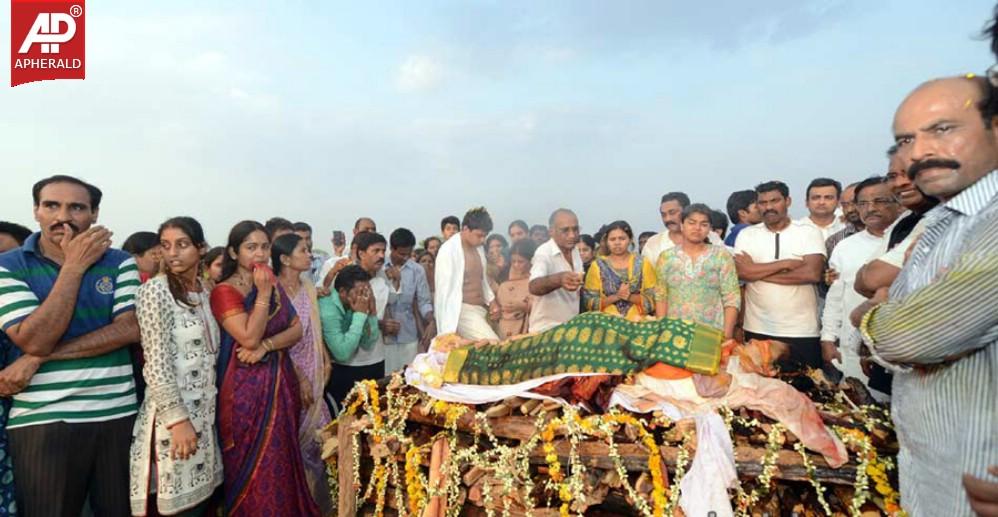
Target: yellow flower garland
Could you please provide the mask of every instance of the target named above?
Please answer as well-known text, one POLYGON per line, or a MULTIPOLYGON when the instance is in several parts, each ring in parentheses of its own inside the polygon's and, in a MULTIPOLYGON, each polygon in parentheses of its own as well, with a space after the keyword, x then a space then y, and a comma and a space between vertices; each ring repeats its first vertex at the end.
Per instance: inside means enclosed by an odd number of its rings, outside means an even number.
POLYGON ((425 499, 426 495, 425 484, 422 477, 420 469, 422 459, 421 448, 414 445, 407 450, 405 457, 405 476, 406 490, 408 498, 409 511, 416 516, 420 515, 426 503, 425 499))
MULTIPOLYGON (((483 492, 487 514, 492 515, 496 506, 492 500, 492 490, 499 487, 504 494, 520 493, 528 515, 533 506, 530 456, 538 448, 542 449, 548 470, 549 486, 557 493, 560 515, 569 515, 574 504, 585 509, 586 492, 582 474, 587 470, 576 454, 581 439, 603 439, 609 444, 609 455, 626 491, 639 513, 646 516, 672 515, 678 506, 679 485, 689 460, 688 445, 692 438, 691 433, 684 433, 677 460, 675 479, 670 490, 660 446, 649 428, 670 426, 670 421, 646 423, 643 419, 615 410, 603 415, 580 416, 574 408, 565 407, 561 416, 552 419, 542 411, 535 422, 535 434, 517 445, 497 440, 484 413, 475 412, 472 429, 476 446, 457 448, 457 421, 471 409, 467 405, 436 401, 429 402, 430 412, 443 417, 452 456, 442 470, 442 491, 430 490, 421 465, 426 450, 404 434, 409 411, 417 404, 426 404, 428 399, 423 393, 403 394, 405 386, 400 376, 394 376, 382 394, 374 381, 359 382, 347 397, 350 402, 343 414, 353 415, 363 408, 365 427, 352 436, 355 455, 359 460, 359 435, 365 432, 378 452, 374 456, 374 465, 364 498, 376 495, 376 515, 383 515, 389 476, 395 487, 395 498, 401 515, 420 515, 431 496, 446 495, 448 502, 448 515, 458 515, 460 508, 457 504, 462 469, 473 465, 491 472, 483 492), (631 485, 613 438, 621 426, 630 427, 648 451, 647 465, 653 484, 650 502, 638 494, 631 485), (561 431, 572 445, 566 467, 561 465, 554 439, 561 431), (400 476, 399 460, 388 450, 404 450, 404 476, 400 476), (477 444, 481 437, 487 438, 491 444, 488 450, 480 451, 477 444), (404 479, 406 501, 402 501, 401 483, 404 479)), ((889 459, 878 457, 869 436, 859 430, 835 427, 844 442, 859 446, 856 492, 849 511, 854 514, 869 497, 869 480, 873 481, 877 493, 882 496, 885 510, 891 515, 905 515, 898 505, 898 496, 887 473, 895 467, 889 459)), ((747 515, 751 508, 770 487, 785 430, 780 424, 774 424, 768 433, 762 473, 757 480, 757 486, 747 495, 740 485, 736 488, 735 509, 738 515, 747 515)), ((795 448, 802 456, 809 479, 824 510, 828 512, 821 485, 815 481, 814 468, 799 442, 795 448)), ((762 425, 756 420, 737 417, 726 407, 721 412, 730 429, 732 422, 757 428, 762 425)), ((871 431, 875 423, 885 423, 870 415, 865 407, 861 411, 862 423, 871 431)), ((511 497, 503 497, 501 506, 505 515, 510 509, 511 497)), ((359 462, 354 462, 356 489, 360 489, 359 462)))

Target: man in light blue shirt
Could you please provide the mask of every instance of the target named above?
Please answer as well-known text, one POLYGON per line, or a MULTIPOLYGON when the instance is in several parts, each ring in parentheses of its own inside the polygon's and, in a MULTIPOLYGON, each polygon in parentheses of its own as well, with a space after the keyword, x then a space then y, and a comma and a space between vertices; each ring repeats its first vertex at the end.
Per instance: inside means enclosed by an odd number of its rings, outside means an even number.
POLYGON ((385 318, 398 322, 400 326, 396 335, 385 335, 385 372, 389 373, 403 368, 411 362, 420 349, 425 350, 428 344, 436 334, 436 327, 433 311, 432 298, 424 268, 410 258, 416 242, 415 236, 409 229, 398 228, 389 236, 390 253, 384 267, 385 273, 390 282, 390 293, 385 318), (417 318, 427 323, 421 337, 417 318))

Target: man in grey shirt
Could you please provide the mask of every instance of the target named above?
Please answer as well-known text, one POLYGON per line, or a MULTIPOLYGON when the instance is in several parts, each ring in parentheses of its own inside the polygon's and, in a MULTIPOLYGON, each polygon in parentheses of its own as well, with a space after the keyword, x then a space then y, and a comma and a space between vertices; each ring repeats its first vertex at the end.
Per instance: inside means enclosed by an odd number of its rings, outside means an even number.
POLYGON ((411 259, 412 251, 416 243, 415 235, 407 228, 398 228, 389 235, 390 252, 384 266, 384 271, 389 281, 389 298, 385 318, 399 322, 398 334, 385 336, 385 372, 389 374, 408 365, 420 349, 424 350, 436 333, 436 327, 433 311, 432 299, 425 271, 421 266, 411 259), (422 336, 419 336, 418 317, 427 323, 422 336))

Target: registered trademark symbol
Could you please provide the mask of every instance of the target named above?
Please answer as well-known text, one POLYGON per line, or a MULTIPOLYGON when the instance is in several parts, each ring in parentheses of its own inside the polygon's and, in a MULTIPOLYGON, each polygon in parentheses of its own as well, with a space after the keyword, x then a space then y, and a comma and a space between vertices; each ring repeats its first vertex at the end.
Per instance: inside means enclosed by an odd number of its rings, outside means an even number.
POLYGON ((80 17, 83 13, 83 8, 79 5, 73 5, 70 9, 69 13, 72 17, 76 18, 80 17))

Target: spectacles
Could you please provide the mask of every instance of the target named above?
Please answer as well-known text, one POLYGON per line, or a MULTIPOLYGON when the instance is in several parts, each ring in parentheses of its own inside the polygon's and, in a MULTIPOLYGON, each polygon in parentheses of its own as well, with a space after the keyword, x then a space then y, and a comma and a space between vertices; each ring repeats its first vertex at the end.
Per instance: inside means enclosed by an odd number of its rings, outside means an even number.
POLYGON ((871 201, 860 201, 855 203, 856 206, 861 209, 867 209, 874 206, 879 207, 885 207, 895 204, 896 200, 892 198, 878 198, 871 201))

